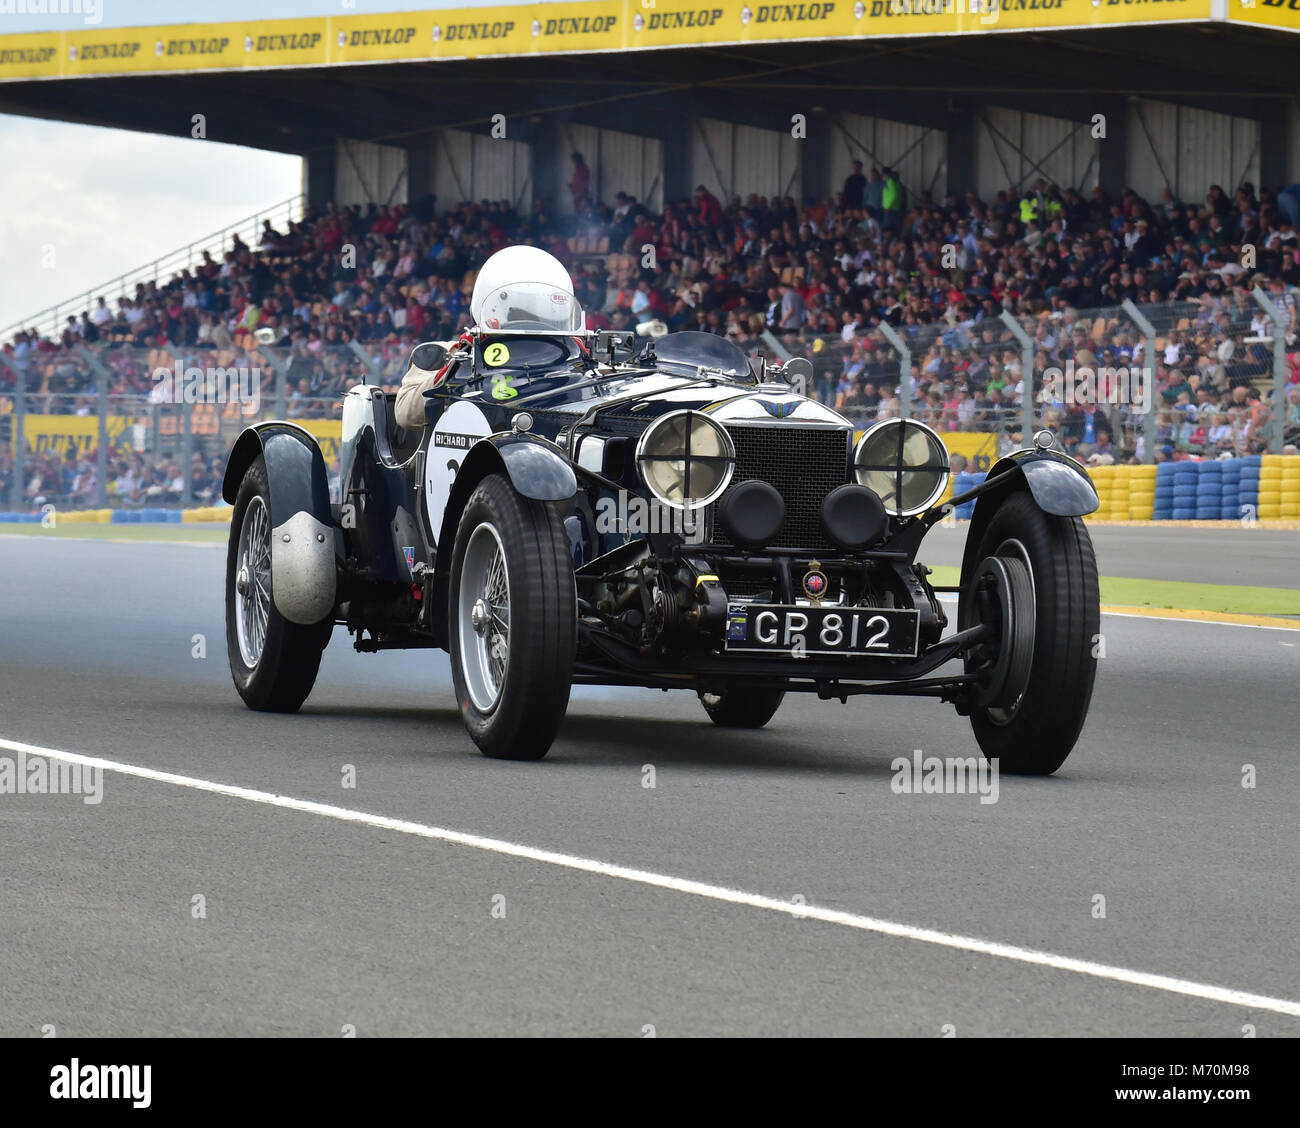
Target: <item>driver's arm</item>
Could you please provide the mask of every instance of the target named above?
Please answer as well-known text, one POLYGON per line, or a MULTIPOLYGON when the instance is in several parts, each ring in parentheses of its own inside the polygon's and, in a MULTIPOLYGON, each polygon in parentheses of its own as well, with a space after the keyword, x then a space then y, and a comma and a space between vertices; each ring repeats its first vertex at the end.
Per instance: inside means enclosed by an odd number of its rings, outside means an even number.
POLYGON ((394 406, 394 416, 398 425, 406 429, 423 429, 427 424, 425 392, 437 386, 446 376, 468 346, 467 339, 463 338, 450 346, 446 363, 434 372, 411 365, 402 379, 394 406))
POLYGON ((424 392, 436 386, 443 370, 431 373, 412 366, 403 377, 396 399, 394 412, 397 423, 405 429, 422 429, 427 423, 424 392))

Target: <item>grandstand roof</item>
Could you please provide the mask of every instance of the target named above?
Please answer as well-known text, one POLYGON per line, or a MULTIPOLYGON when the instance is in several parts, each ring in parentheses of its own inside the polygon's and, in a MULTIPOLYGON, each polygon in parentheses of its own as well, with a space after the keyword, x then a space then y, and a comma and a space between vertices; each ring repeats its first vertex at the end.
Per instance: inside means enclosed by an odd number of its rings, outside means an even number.
POLYGON ((751 0, 589 0, 562 6, 550 4, 131 28, 95 27, 0 36, 0 112, 186 136, 194 113, 206 113, 209 139, 302 154, 329 145, 339 135, 394 144, 415 144, 437 127, 486 128, 492 114, 526 118, 551 113, 634 132, 663 133, 664 115, 705 107, 711 116, 780 129, 792 113, 845 110, 930 126, 969 100, 1024 108, 1028 98, 1038 112, 1085 121, 1102 97, 1145 96, 1257 119, 1270 118, 1292 96, 1300 12, 1263 0, 1248 8, 1218 0, 1169 0, 1138 3, 1098 0, 992 0, 828 0, 824 3, 764 4, 751 0))

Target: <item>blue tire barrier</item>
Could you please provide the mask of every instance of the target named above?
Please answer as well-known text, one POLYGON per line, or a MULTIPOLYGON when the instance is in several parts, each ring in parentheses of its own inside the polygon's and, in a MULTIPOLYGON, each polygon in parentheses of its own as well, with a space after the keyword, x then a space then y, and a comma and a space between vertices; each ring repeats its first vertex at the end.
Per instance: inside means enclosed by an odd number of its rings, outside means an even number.
POLYGON ((1195 518, 1196 510, 1192 508, 1177 507, 1172 510, 1171 517, 1175 520, 1190 520, 1195 518))

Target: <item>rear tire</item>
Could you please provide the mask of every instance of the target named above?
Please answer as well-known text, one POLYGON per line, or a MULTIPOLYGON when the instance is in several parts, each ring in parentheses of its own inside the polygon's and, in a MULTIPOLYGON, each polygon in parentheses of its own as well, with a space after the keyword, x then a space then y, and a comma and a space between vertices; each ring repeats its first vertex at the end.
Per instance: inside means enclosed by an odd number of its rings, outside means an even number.
POLYGON ((257 711, 296 712, 313 689, 322 654, 333 628, 332 616, 319 624, 306 626, 290 622, 275 609, 271 571, 271 515, 268 476, 264 457, 259 455, 243 476, 236 500, 229 534, 226 585, 226 625, 228 660, 236 689, 248 707, 257 711))
MULTIPOLYGON (((998 761, 1000 770, 1014 774, 1048 775, 1057 770, 1073 750, 1088 714, 1096 671, 1095 646, 1099 631, 1099 588, 1095 555, 1089 534, 1080 518, 1053 516, 1042 511, 1026 490, 1006 494, 985 530, 974 558, 977 563, 990 555, 1018 560, 1028 567, 1035 620, 1032 663, 1023 690, 1008 703, 974 704, 970 716, 972 727, 986 759, 998 761)), ((961 620, 963 627, 979 621, 970 591, 962 591, 961 620)), ((963 576, 963 588, 972 577, 963 576)))
POLYGON ((773 718, 783 700, 786 691, 762 687, 730 687, 720 694, 699 693, 700 700, 711 720, 720 727, 748 729, 762 728, 773 718))
POLYGON ((521 497, 503 476, 489 475, 476 487, 460 519, 452 559, 448 617, 453 681, 464 724, 475 743, 488 757, 534 761, 546 755, 564 719, 570 694, 577 641, 576 591, 569 540, 552 505, 521 497))

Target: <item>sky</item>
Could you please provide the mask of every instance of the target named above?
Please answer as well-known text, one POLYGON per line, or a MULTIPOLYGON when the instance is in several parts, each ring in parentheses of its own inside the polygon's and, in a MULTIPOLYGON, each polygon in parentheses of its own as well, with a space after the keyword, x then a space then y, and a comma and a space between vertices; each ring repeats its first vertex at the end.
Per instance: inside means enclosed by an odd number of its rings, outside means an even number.
MULTIPOLYGON (((0 115, 0 330, 56 303, 60 303, 301 192, 302 163, 299 158, 220 144, 0 115)), ((98 14, 92 26, 119 27, 166 23, 424 10, 494 4, 495 0, 131 0, 0 0, 0 35, 43 30, 71 30, 87 26, 86 13, 98 14), (32 10, 68 8, 67 14, 32 10)))
POLYGON ((1 329, 213 233, 264 208, 298 195, 302 189, 301 158, 217 143, 0 115, 0 324, 1 329))

